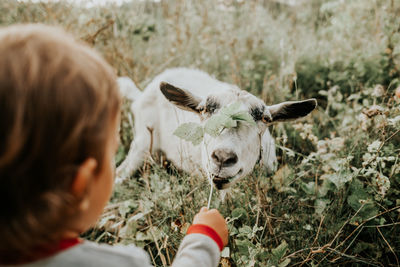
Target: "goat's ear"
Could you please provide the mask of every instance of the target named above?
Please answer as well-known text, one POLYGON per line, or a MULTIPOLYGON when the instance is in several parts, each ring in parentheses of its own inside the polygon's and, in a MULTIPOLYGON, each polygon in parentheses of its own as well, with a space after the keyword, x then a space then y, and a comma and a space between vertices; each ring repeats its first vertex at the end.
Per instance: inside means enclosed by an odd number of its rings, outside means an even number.
POLYGON ((317 107, 317 103, 316 99, 309 99, 302 101, 290 101, 270 106, 269 109, 271 116, 273 122, 285 121, 289 120, 293 120, 307 115, 317 107))
POLYGON ((195 112, 199 112, 198 108, 197 110, 199 104, 202 100, 202 99, 192 94, 186 90, 178 88, 170 84, 165 82, 161 82, 160 87, 160 89, 163 94, 167 99, 178 107, 184 110, 195 112))

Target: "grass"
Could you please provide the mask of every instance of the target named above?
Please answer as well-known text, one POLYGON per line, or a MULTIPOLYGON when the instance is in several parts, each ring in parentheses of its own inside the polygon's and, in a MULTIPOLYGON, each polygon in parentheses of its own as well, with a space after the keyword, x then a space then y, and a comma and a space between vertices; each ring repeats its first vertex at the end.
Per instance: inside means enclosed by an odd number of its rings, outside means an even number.
MULTIPOLYGON (((288 100, 317 97, 320 105, 317 112, 305 119, 291 124, 279 124, 270 129, 276 138, 280 169, 272 176, 268 176, 259 168, 231 189, 223 201, 216 192, 210 206, 218 208, 229 221, 230 237, 229 249, 224 252, 220 266, 398 266, 400 253, 400 137, 399 133, 400 100, 393 95, 400 82, 400 17, 400 2, 392 0, 376 1, 370 0, 332 1, 310 0, 295 8, 272 1, 189 1, 133 2, 120 6, 98 7, 87 9, 63 3, 27 3, 5 0, 0 3, 0 25, 29 22, 40 22, 53 25, 60 25, 99 50, 115 69, 118 74, 130 76, 140 88, 144 88, 155 76, 166 68, 181 66, 199 68, 226 82, 234 83, 260 97, 268 104, 288 100)), ((207 204, 209 188, 205 178, 193 177, 170 166, 161 157, 149 162, 129 181, 116 187, 111 201, 96 227, 84 235, 87 239, 109 243, 137 244, 148 251, 155 266, 165 266, 171 263, 186 230, 199 208, 207 204)), ((125 103, 124 107, 121 136, 122 145, 117 156, 118 163, 123 158, 133 137, 131 129, 133 121, 125 103)))

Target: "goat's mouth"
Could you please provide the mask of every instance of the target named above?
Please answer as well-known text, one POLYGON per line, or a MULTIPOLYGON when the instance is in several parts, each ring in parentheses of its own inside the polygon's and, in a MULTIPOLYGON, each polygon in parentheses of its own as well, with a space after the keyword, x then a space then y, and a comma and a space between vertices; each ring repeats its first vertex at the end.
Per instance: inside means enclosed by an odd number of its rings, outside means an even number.
POLYGON ((240 169, 236 175, 229 177, 221 177, 216 175, 215 177, 214 175, 212 180, 214 184, 218 190, 225 189, 226 189, 230 186, 229 184, 243 173, 243 169, 240 169))

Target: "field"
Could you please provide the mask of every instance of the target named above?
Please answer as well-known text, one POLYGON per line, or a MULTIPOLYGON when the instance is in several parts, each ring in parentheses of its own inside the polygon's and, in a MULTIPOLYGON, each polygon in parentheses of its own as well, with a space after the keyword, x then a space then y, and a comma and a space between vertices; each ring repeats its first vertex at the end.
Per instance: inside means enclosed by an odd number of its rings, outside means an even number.
MULTIPOLYGON (((217 191, 210 206, 217 208, 228 220, 230 239, 228 248, 224 250, 220 266, 400 266, 400 92, 396 98, 395 91, 400 88, 400 0, 309 0, 293 6, 270 0, 247 1, 229 0, 208 1, 202 0, 136 1, 119 6, 114 5, 86 8, 62 2, 36 3, 1 0, 0 5, 0 26, 18 23, 35 22, 61 26, 99 50, 120 76, 130 76, 142 90, 159 73, 167 68, 181 66, 201 69, 226 82, 233 83, 263 99, 268 104, 313 97, 318 99, 319 107, 312 115, 294 123, 281 123, 269 128, 276 140, 279 168, 275 174, 269 176, 260 168, 234 186, 223 201, 217 191)), ((136 244, 148 251, 155 266, 169 266, 187 229, 199 207, 207 205, 209 189, 207 178, 193 177, 166 165, 163 159, 153 157, 126 183, 116 186, 112 199, 95 228, 84 234, 87 239, 108 243, 136 244)), ((133 137, 132 128, 133 119, 125 102, 121 125, 121 145, 116 156, 117 165, 123 160, 133 137)))

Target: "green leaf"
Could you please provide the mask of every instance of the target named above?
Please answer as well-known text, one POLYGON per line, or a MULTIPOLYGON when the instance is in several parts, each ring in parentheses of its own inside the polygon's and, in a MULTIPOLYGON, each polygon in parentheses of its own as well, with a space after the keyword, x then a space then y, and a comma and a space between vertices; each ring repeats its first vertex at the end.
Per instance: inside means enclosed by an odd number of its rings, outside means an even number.
POLYGON ((120 215, 125 218, 126 215, 132 211, 130 210, 137 208, 138 206, 136 202, 132 200, 126 200, 119 205, 118 210, 120 215))
POLYGON ((240 237, 244 236, 250 239, 252 235, 253 232, 251 227, 247 225, 242 226, 244 227, 239 228, 239 233, 238 237, 240 237))
POLYGON ((249 251, 249 248, 252 247, 252 243, 247 239, 243 240, 237 239, 235 242, 238 249, 238 253, 242 255, 248 255, 249 251))
POLYGON ((256 124, 252 116, 246 111, 241 111, 232 115, 232 119, 241 121, 245 121, 255 126, 256 124))
POLYGON ((138 241, 144 241, 151 240, 152 242, 152 237, 150 232, 148 230, 146 233, 139 231, 136 233, 135 240, 138 241))
POLYGON ((302 182, 300 186, 301 188, 306 194, 311 195, 315 195, 315 182, 311 182, 307 183, 302 182))
POLYGON ((237 113, 238 109, 239 109, 241 104, 239 103, 241 102, 235 102, 233 103, 228 106, 222 108, 220 112, 225 115, 229 117, 230 117, 236 113, 237 113))
POLYGON ((237 121, 245 121, 253 125, 257 125, 249 113, 245 111, 237 111, 240 107, 240 102, 236 102, 228 106, 222 108, 219 114, 213 115, 205 124, 204 129, 201 125, 194 123, 185 123, 181 125, 175 130, 174 135, 175 135, 187 141, 191 141, 195 145, 200 144, 204 136, 204 132, 214 137, 217 137, 221 133, 223 129, 228 128, 226 129, 237 127, 237 121))
POLYGON ((377 152, 382 143, 380 140, 375 140, 374 142, 370 144, 367 148, 368 152, 377 152))
POLYGON ((353 210, 357 211, 360 209, 358 216, 362 218, 363 219, 367 219, 378 214, 379 210, 376 206, 371 195, 366 192, 361 181, 357 180, 354 180, 349 189, 350 189, 351 194, 347 199, 348 204, 353 208, 353 210))
POLYGON ((233 120, 231 117, 227 117, 225 121, 223 123, 223 127, 228 128, 232 128, 237 127, 237 121, 233 120))
POLYGON ((206 123, 204 128, 205 132, 214 137, 217 137, 221 132, 223 128, 229 128, 236 127, 237 123, 236 121, 232 120, 232 118, 231 117, 224 114, 219 114, 211 117, 206 123))
POLYGON ((118 165, 124 160, 126 156, 126 152, 123 146, 121 145, 119 145, 117 152, 117 154, 115 156, 115 163, 118 165))
POLYGON ((204 130, 201 125, 196 123, 190 122, 191 123, 186 123, 182 124, 175 130, 173 134, 187 141, 189 141, 193 143, 193 145, 197 145, 201 143, 203 139, 204 134, 204 130))
POLYGON ((320 197, 325 197, 329 191, 334 191, 336 190, 336 186, 331 182, 327 179, 324 179, 323 182, 318 188, 317 196, 320 197))
POLYGON ((375 249, 375 244, 373 243, 369 243, 361 241, 360 241, 355 244, 355 247, 353 251, 358 254, 359 253, 369 249, 371 250, 375 249))
POLYGON ((232 224, 228 224, 228 228, 230 236, 233 236, 238 234, 239 233, 237 228, 232 224))
POLYGON ((235 218, 241 218, 243 220, 247 219, 247 211, 243 208, 237 208, 232 211, 232 217, 235 218))
POLYGON ((341 173, 337 173, 327 174, 326 177, 328 180, 334 184, 335 184, 336 188, 339 189, 343 187, 346 183, 352 179, 352 173, 342 172, 341 173))
POLYGON ((153 210, 154 204, 151 200, 147 199, 143 199, 141 200, 140 201, 140 205, 142 208, 142 212, 146 214, 151 212, 153 210))
POLYGON ((96 227, 101 228, 106 225, 107 222, 111 220, 114 220, 116 217, 117 216, 113 214, 108 216, 107 216, 100 219, 101 220, 97 223, 96 227))
POLYGON ((119 237, 128 238, 134 237, 136 234, 138 230, 138 225, 137 221, 128 221, 125 226, 124 226, 120 229, 118 233, 119 237))
POLYGON ((287 259, 286 259, 280 263, 279 262, 278 267, 284 267, 288 266, 291 261, 288 257, 287 259))
POLYGON ((321 215, 327 206, 331 201, 328 199, 317 199, 314 204, 315 208, 315 213, 318 213, 316 214, 321 215))
POLYGON ((276 264, 280 263, 279 262, 286 253, 288 248, 288 245, 284 239, 278 247, 271 250, 272 256, 271 260, 276 264))

